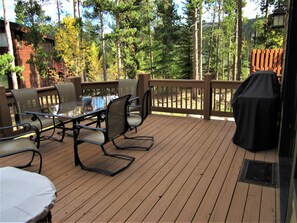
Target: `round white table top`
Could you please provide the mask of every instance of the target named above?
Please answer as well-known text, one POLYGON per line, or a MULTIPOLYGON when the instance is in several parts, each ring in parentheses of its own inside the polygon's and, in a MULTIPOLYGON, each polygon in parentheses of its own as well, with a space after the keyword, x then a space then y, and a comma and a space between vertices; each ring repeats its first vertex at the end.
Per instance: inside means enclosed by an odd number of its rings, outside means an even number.
POLYGON ((44 218, 53 207, 55 203, 56 199, 56 190, 54 185, 48 178, 37 173, 30 172, 16 168, 12 167, 4 167, 0 169, 0 222, 35 222, 44 218))

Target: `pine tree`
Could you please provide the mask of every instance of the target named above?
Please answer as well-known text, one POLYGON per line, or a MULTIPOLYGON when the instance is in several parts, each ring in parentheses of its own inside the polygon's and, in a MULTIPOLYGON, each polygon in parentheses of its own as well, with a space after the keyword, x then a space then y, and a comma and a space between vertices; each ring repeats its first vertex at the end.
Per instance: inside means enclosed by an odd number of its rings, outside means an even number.
POLYGON ((46 25, 50 20, 50 17, 46 16, 41 4, 47 1, 45 0, 32 0, 26 1, 22 0, 18 0, 15 6, 16 18, 17 22, 24 25, 28 27, 28 29, 24 36, 27 43, 32 46, 33 53, 30 55, 30 59, 26 62, 34 66, 37 72, 35 84, 36 87, 40 87, 39 75, 43 77, 48 77, 49 74, 48 69, 48 63, 50 55, 48 55, 43 47, 44 40, 43 35, 47 34, 48 28, 46 25))
POLYGON ((179 38, 178 33, 179 28, 177 25, 179 18, 175 6, 174 2, 171 0, 156 0, 157 14, 157 18, 155 29, 154 37, 155 43, 154 41, 155 67, 156 67, 155 72, 155 76, 162 77, 166 79, 179 76, 180 72, 176 67, 176 62, 179 58, 177 53, 178 51, 175 47, 177 42, 179 42, 179 38))

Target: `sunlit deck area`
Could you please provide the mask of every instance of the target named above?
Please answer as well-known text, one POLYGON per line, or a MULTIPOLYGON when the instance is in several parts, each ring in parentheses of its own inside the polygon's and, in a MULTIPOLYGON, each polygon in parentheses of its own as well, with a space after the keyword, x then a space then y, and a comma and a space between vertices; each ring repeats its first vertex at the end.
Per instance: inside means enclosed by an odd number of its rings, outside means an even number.
MULTIPOLYGON (((130 132, 134 135, 154 135, 155 143, 150 151, 115 151, 111 143, 107 147, 108 151, 132 155, 137 159, 124 171, 113 177, 83 170, 79 167, 74 165, 73 144, 73 138, 67 137, 63 143, 49 140, 42 142, 40 150, 43 156, 43 165, 42 174, 48 177, 54 184, 57 190, 57 201, 52 211, 52 222, 104 222, 108 221, 115 222, 175 222, 210 222, 279 222, 279 189, 270 187, 238 182, 239 173, 244 159, 260 160, 272 162, 277 162, 277 149, 252 153, 233 144, 232 139, 236 126, 233 121, 207 120, 196 118, 158 115, 154 114, 148 117, 136 133, 130 132)), ((107 168, 112 168, 116 165, 120 165, 109 158, 103 157, 101 149, 97 146, 85 143, 80 145, 80 156, 93 165, 98 164, 103 165, 107 168)), ((1 159, 1 166, 17 161, 9 158, 8 160, 1 159)), ((37 171, 38 157, 30 169, 37 171)), ((24 159, 23 155, 13 159, 24 159)))

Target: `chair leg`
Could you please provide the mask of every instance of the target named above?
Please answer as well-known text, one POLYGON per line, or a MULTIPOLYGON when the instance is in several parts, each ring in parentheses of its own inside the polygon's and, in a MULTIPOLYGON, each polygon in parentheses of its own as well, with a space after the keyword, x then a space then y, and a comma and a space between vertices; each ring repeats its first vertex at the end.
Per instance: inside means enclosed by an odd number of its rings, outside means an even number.
POLYGON ((62 127, 60 128, 62 128, 61 139, 58 141, 63 142, 66 132, 65 134, 66 130, 65 129, 65 125, 61 120, 61 123, 60 123, 62 127))
MULTIPOLYGON (((29 151, 33 152, 31 160, 26 164, 24 165, 16 166, 14 167, 22 169, 30 166, 31 166, 32 163, 34 159, 35 153, 37 153, 39 155, 40 161, 38 173, 40 174, 42 169, 42 158, 41 153, 36 151, 37 150, 26 150, 24 151, 23 151, 17 153, 13 153, 16 154, 17 154, 25 152, 31 152, 29 151)), ((12 155, 13 155, 13 154, 9 154, 12 155)))
POLYGON ((151 143, 147 146, 132 146, 122 147, 116 144, 114 140, 112 140, 113 143, 116 148, 120 150, 132 149, 139 150, 145 150, 147 151, 153 146, 154 142, 154 137, 152 136, 141 136, 129 137, 124 134, 125 135, 123 135, 126 140, 140 140, 144 141, 149 140, 150 142, 151 143))
POLYGON ((91 171, 104 174, 109 176, 113 176, 127 168, 135 159, 135 157, 130 156, 122 154, 111 154, 106 151, 103 145, 101 145, 101 148, 105 156, 108 156, 113 157, 119 159, 126 160, 128 161, 126 165, 115 171, 112 171, 104 169, 92 167, 89 167, 83 164, 80 159, 79 157, 78 150, 78 144, 75 144, 74 148, 75 150, 75 165, 79 165, 81 168, 82 169, 89 171, 91 171))
POLYGON ((34 151, 30 160, 27 164, 23 165, 14 166, 17 168, 22 168, 20 169, 25 168, 31 166, 32 163, 34 159, 35 153, 34 151))
POLYGON ((52 133, 49 136, 45 135, 47 136, 42 136, 40 137, 40 141, 48 140, 51 139, 56 141, 63 142, 64 139, 66 134, 65 125, 63 122, 59 122, 61 123, 59 124, 53 128, 53 129, 52 133), (55 137, 54 136, 55 133, 57 128, 61 129, 60 128, 63 130, 61 132, 57 132, 58 135, 61 135, 61 137, 62 138, 58 139, 55 137))

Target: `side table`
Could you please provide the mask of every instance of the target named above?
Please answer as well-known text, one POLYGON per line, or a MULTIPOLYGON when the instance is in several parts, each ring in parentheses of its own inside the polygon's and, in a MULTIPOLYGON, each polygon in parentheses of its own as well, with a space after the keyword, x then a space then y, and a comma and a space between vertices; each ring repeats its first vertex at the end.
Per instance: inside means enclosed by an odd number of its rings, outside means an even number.
POLYGON ((56 191, 55 187, 51 181, 46 177, 36 173, 30 172, 13 167, 4 167, 0 169, 0 222, 37 222, 43 219, 49 215, 50 217, 50 211, 53 207, 55 203, 56 199, 56 191))

